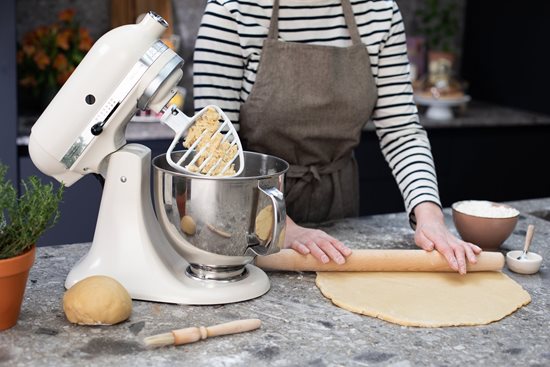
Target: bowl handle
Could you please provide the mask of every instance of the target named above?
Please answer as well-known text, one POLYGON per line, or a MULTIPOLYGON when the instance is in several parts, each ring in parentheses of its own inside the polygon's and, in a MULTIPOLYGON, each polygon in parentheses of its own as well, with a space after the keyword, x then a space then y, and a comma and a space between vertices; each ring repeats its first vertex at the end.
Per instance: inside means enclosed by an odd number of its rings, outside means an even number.
POLYGON ((284 231, 286 224, 286 208, 283 193, 274 187, 264 188, 258 186, 259 191, 268 196, 271 200, 273 211, 272 222, 272 232, 268 239, 262 240, 255 232, 249 236, 249 245, 247 252, 250 250, 254 254, 264 256, 278 252, 281 247, 284 240, 284 231))

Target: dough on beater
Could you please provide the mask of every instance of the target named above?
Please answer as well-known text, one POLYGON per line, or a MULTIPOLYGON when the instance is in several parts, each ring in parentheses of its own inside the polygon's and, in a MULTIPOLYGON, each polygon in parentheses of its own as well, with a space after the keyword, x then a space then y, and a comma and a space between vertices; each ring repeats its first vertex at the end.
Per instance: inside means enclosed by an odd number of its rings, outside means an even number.
POLYGON ((232 162, 238 151, 237 145, 231 145, 229 141, 225 140, 223 134, 217 131, 220 125, 221 116, 213 107, 208 107, 203 114, 198 117, 194 124, 190 127, 183 144, 184 148, 190 148, 199 138, 200 140, 194 151, 198 152, 205 147, 205 153, 193 164, 185 167, 192 172, 197 172, 205 174, 209 172, 220 159, 221 161, 211 174, 213 176, 219 176, 236 175, 234 164, 231 164, 225 172, 221 172, 226 165, 232 162), (198 169, 208 156, 212 157, 205 165, 202 169, 198 169))
POLYGON ((468 325, 481 325, 500 320, 531 301, 529 294, 517 283, 501 272, 472 272, 465 275, 454 273, 408 272, 319 272, 315 281, 324 296, 332 300, 335 305, 353 312, 375 317, 404 326, 431 327, 438 327, 468 325))
POLYGON ((121 322, 129 318, 132 310, 132 301, 130 296, 126 289, 117 281, 111 277, 103 276, 91 276, 78 282, 65 292, 63 299, 63 308, 67 318, 70 322, 82 325, 109 325, 121 322))

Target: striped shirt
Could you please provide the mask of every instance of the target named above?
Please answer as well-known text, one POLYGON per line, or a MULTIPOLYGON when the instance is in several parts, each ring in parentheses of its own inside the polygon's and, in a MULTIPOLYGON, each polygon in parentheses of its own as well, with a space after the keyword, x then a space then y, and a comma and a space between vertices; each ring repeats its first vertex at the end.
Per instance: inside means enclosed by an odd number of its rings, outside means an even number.
MULTIPOLYGON (((415 206, 422 202, 429 201, 440 205, 434 164, 426 132, 420 124, 411 85, 403 20, 397 5, 393 0, 352 0, 352 7, 362 41, 368 49, 372 71, 378 91, 378 98, 371 119, 374 123, 382 152, 391 169, 402 194, 407 212, 411 215, 415 206)), ((233 123, 238 123, 240 106, 246 101, 254 84, 261 54, 263 41, 267 36, 271 17, 273 0, 208 0, 196 42, 194 56, 194 99, 196 112, 209 104, 219 105, 233 123)), ((281 0, 279 14, 279 39, 283 41, 342 47, 350 47, 352 43, 346 24, 340 0, 281 0)))

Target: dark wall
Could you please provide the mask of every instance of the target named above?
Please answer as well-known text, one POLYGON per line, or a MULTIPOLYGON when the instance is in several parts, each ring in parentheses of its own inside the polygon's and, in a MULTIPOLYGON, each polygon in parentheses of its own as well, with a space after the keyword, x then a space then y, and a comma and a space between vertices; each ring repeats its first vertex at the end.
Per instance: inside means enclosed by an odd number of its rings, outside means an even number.
POLYGON ((15 55, 16 51, 15 32, 16 34, 15 13, 15 0, 8 0, 0 2, 0 42, 3 51, 0 60, 0 110, 2 114, 0 141, 0 161, 9 167, 8 176, 12 182, 17 182, 17 152, 15 141, 17 134, 17 123, 16 74, 16 60, 15 55))
POLYGON ((466 7, 465 28, 462 73, 465 79, 470 85, 469 92, 474 99, 481 100, 543 113, 550 113, 550 62, 550 2, 542 1, 517 3, 517 2, 469 0, 466 7))

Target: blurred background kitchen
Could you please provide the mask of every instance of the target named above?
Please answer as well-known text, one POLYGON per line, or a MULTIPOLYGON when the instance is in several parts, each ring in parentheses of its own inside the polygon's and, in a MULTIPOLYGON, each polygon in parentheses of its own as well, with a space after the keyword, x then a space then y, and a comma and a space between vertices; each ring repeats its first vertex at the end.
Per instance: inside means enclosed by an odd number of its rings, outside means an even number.
MULTIPOLYGON (((439 181, 441 198, 445 207, 462 198, 506 201, 550 196, 549 154, 550 134, 550 103, 549 36, 550 3, 541 1, 519 4, 514 2, 461 0, 397 0, 405 21, 415 96, 421 115, 421 121, 430 135, 439 181)), ((192 57, 195 40, 206 0, 5 0, 0 3, 1 28, 0 39, 4 51, 0 63, 0 112, 2 116, 2 132, 0 136, 0 161, 8 165, 10 178, 15 181, 36 174, 46 181, 53 180, 39 173, 28 157, 27 140, 33 123, 96 39, 114 27, 133 22, 144 12, 154 9, 171 24, 163 40, 181 55, 186 63, 177 101, 188 115, 193 114, 192 91, 192 57), (43 50, 40 45, 49 43, 43 50)), ((356 155, 361 171, 361 215, 404 211, 402 199, 391 173, 381 154, 372 124, 366 124, 356 155)), ((101 185, 90 175, 66 190, 60 222, 41 238, 39 245, 92 241, 101 193, 101 185)), ((127 140, 150 146, 154 156, 165 152, 173 136, 168 129, 159 124, 156 116, 144 110, 128 125, 127 140)))

